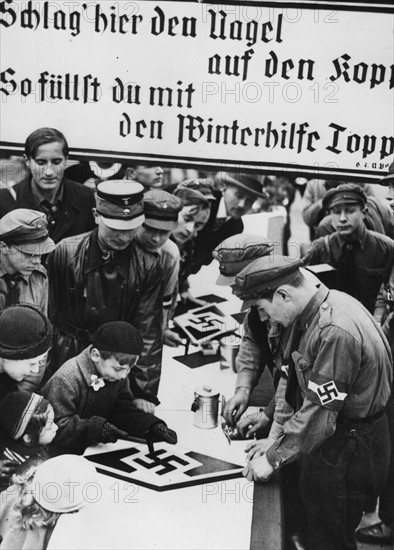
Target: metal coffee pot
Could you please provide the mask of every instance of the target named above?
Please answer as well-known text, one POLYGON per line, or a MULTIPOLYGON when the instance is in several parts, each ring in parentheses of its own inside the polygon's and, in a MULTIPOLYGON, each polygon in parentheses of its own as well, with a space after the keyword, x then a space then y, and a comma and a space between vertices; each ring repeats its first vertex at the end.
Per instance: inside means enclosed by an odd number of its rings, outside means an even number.
POLYGON ((196 388, 194 392, 194 400, 191 406, 191 410, 195 413, 193 422, 194 426, 204 429, 211 429, 217 427, 218 425, 219 404, 220 392, 213 390, 210 386, 204 385, 196 388))

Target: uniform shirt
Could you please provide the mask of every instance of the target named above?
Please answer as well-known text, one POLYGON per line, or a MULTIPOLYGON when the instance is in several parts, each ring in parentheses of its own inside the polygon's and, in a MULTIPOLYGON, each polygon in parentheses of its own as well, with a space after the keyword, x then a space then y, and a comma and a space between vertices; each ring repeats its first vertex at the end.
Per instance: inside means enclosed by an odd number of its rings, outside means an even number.
MULTIPOLYGON (((46 269, 42 265, 38 265, 29 276, 21 276, 17 284, 19 292, 19 298, 18 303, 28 303, 34 305, 40 309, 43 313, 47 314, 48 300, 48 282, 46 269)), ((0 263, 0 310, 4 309, 6 301, 6 297, 8 293, 9 289, 4 277, 7 274, 1 262, 0 263)))
MULTIPOLYGON (((392 381, 392 359, 388 343, 377 323, 360 303, 344 293, 329 290, 322 284, 294 325, 294 331, 302 330, 301 340, 292 355, 303 400, 302 406, 284 426, 284 434, 267 451, 267 459, 274 468, 303 454, 307 454, 318 447, 335 432, 337 421, 350 421, 354 419, 363 419, 382 412, 389 398, 392 381)), ((291 339, 288 345, 292 350, 291 339)))
POLYGON ((153 252, 143 246, 137 238, 140 247, 147 253, 151 253, 156 258, 160 266, 162 275, 163 297, 163 330, 167 327, 168 323, 171 318, 176 305, 178 290, 178 281, 180 262, 180 254, 178 246, 172 241, 168 239, 161 248, 153 252))
MULTIPOLYGON (((373 312, 381 284, 388 279, 394 257, 394 241, 388 237, 369 230, 362 226, 358 240, 353 243, 353 254, 355 266, 355 274, 353 296, 360 301, 369 311, 373 312)), ((305 264, 313 265, 326 263, 337 269, 340 259, 344 254, 347 243, 339 233, 335 232, 329 236, 320 238, 313 242, 305 257, 305 264)), ((345 290, 339 287, 338 290, 345 290)))

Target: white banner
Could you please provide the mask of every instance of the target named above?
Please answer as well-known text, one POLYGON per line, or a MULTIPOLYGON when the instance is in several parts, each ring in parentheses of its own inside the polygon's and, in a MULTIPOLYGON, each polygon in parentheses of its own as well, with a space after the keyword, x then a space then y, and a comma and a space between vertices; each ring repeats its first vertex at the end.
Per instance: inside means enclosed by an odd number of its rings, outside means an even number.
POLYGON ((394 48, 392 18, 385 13, 323 9, 282 8, 279 2, 264 8, 258 3, 234 5, 200 3, 196 1, 37 1, 8 0, 0 2, 1 60, 0 90, 2 123, 1 138, 3 147, 18 151, 30 132, 42 126, 56 127, 66 135, 74 155, 92 158, 135 159, 183 164, 262 168, 267 172, 277 169, 298 169, 307 172, 377 177, 386 173, 394 152, 393 124, 394 48))

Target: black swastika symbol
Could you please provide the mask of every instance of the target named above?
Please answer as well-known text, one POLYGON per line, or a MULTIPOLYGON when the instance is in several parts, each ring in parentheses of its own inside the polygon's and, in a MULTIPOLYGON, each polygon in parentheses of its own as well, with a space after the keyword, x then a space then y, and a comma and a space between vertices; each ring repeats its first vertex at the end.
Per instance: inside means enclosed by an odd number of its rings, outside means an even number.
MULTIPOLYGON (((134 459, 134 462, 142 466, 143 466, 149 470, 158 466, 163 466, 163 468, 154 472, 158 475, 163 475, 175 470, 177 467, 170 463, 172 462, 176 462, 184 467, 190 463, 174 455, 170 455, 162 459, 158 458, 158 455, 162 454, 166 451, 160 450, 156 452, 154 458, 153 456, 152 462, 146 462, 145 460, 138 458, 134 459)), ((151 457, 151 454, 146 456, 151 457)))
POLYGON ((339 394, 334 381, 330 381, 320 386, 317 390, 320 399, 322 404, 325 404, 334 400, 338 398, 339 394))

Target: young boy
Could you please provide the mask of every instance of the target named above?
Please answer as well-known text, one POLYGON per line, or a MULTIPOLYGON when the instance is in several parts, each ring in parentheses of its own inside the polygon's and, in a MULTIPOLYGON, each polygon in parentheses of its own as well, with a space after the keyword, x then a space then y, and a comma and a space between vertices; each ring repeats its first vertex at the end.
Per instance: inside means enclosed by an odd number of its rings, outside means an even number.
MULTIPOLYGON (((52 338, 52 325, 47 317, 33 306, 25 304, 12 306, 0 311, 0 402, 10 393, 18 390, 18 386, 26 377, 37 374, 45 366, 47 354, 52 338)), ((15 471, 16 463, 6 457, 0 457, 0 482, 11 475, 15 471)), ((0 429, 0 445, 4 434, 0 429)))
POLYGON ((176 304, 178 289, 178 280, 180 261, 180 256, 178 246, 168 238, 178 226, 178 215, 184 206, 181 199, 161 189, 151 189, 144 194, 144 210, 145 220, 138 232, 137 239, 142 248, 156 256, 161 268, 163 285, 163 340, 165 344, 174 347, 181 344, 181 340, 179 336, 168 328, 169 321, 172 317, 176 304))
POLYGON ((136 363, 142 351, 142 340, 138 332, 131 324, 121 321, 113 321, 100 326, 93 335, 92 344, 79 354, 62 365, 44 386, 42 393, 54 405, 55 421, 59 428, 50 450, 57 454, 68 452, 82 454, 88 446, 94 442, 114 442, 119 438, 124 438, 129 435, 157 441, 162 440, 172 444, 177 442, 176 433, 168 428, 164 422, 155 416, 135 407, 129 384, 128 376, 131 369, 136 363))

